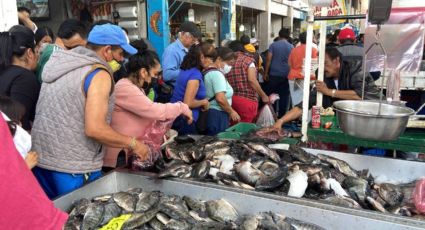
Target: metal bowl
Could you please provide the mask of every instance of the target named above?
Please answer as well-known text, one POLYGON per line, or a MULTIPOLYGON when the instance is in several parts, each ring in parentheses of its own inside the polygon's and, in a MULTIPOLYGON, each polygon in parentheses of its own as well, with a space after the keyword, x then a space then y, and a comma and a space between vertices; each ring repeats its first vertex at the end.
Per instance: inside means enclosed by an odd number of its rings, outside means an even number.
POLYGON ((365 139, 373 140, 386 141, 396 140, 405 130, 410 115, 412 115, 416 112, 411 108, 383 103, 381 105, 380 114, 379 111, 379 102, 375 101, 345 100, 334 102, 333 106, 337 115, 339 125, 343 132, 349 135, 365 139))

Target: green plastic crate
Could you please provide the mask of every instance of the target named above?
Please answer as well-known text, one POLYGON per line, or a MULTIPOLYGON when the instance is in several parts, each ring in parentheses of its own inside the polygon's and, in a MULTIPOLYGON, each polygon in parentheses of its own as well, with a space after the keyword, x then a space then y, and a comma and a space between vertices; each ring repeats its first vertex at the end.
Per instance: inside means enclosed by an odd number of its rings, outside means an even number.
POLYGON ((247 133, 254 129, 258 129, 258 127, 256 124, 250 123, 246 123, 242 122, 228 128, 223 132, 222 132, 217 135, 219 139, 234 139, 239 140, 241 136, 242 135, 247 133))
POLYGON ((237 124, 226 129, 226 132, 237 132, 243 134, 247 133, 252 130, 254 129, 258 129, 259 128, 256 124, 250 123, 241 122, 237 124))
POLYGON ((239 132, 230 132, 224 131, 226 132, 222 132, 218 134, 217 135, 219 139, 226 139, 239 140, 241 135, 239 132))

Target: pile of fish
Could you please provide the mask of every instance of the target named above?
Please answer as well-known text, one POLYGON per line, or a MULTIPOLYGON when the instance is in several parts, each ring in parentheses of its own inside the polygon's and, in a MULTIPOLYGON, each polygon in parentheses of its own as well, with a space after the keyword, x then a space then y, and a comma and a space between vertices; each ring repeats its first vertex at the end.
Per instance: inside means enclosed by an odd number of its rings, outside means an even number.
POLYGON ((169 196, 158 191, 148 192, 144 191, 140 188, 134 188, 125 192, 121 192, 95 197, 90 201, 84 198, 76 201, 73 206, 70 212, 68 222, 66 223, 65 230, 78 229, 84 230, 101 228, 103 226, 107 229, 123 229, 182 230, 197 229, 195 230, 212 229, 234 229, 249 230, 264 229, 287 230, 294 229, 317 230, 322 230, 323 228, 313 224, 286 217, 272 212, 264 212, 256 215, 246 216, 240 216, 237 211, 230 203, 223 199, 218 200, 204 201, 185 196, 181 197, 173 195, 169 196), (128 216, 122 223, 114 222, 117 217, 122 217, 128 216))
POLYGON ((324 154, 313 155, 294 145, 290 146, 288 150, 273 150, 263 143, 250 140, 240 140, 236 141, 218 140, 211 137, 203 137, 198 140, 183 139, 166 147, 166 159, 156 163, 161 170, 157 177, 162 178, 172 177, 191 178, 206 182, 211 182, 234 187, 260 191, 273 192, 277 194, 300 198, 308 198, 344 207, 369 209, 406 216, 416 216, 420 217, 414 206, 411 196, 415 183, 397 185, 388 183, 375 183, 372 175, 366 170, 359 172, 355 170, 346 162, 324 154))

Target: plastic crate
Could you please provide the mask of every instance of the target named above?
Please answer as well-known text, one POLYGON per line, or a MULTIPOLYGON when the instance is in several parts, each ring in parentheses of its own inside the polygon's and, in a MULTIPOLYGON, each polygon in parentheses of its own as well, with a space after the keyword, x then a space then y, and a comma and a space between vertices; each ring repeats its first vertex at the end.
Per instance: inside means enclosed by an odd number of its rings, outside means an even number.
POLYGON ((237 124, 226 129, 226 132, 237 132, 243 134, 247 133, 252 130, 254 129, 258 129, 259 128, 256 124, 250 123, 241 122, 237 124))
POLYGON ((219 139, 236 139, 236 140, 240 139, 241 135, 245 134, 251 131, 252 130, 260 128, 255 124, 251 123, 246 123, 242 122, 228 128, 223 132, 222 132, 217 135, 219 139))

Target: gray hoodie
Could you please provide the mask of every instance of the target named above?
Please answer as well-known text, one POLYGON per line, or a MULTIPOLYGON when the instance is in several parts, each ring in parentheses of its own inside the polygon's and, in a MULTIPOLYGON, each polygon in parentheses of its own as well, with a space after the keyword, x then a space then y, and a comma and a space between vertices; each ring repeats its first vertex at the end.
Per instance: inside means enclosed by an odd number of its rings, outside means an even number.
MULTIPOLYGON (((36 114, 32 132, 32 138, 33 150, 40 154, 39 163, 39 167, 51 170, 68 173, 86 173, 96 171, 101 169, 103 161, 103 155, 100 150, 101 145, 94 140, 89 138, 85 134, 85 107, 86 99, 84 91, 84 81, 87 75, 92 72, 94 68, 102 68, 108 71, 111 75, 111 82, 113 80, 110 68, 106 62, 98 57, 95 52, 83 47, 78 47, 69 51, 61 50, 54 52, 44 68, 42 75, 42 85, 40 94, 36 109, 36 114)), ((113 84, 112 84, 107 121, 109 123, 113 105, 113 84)))

